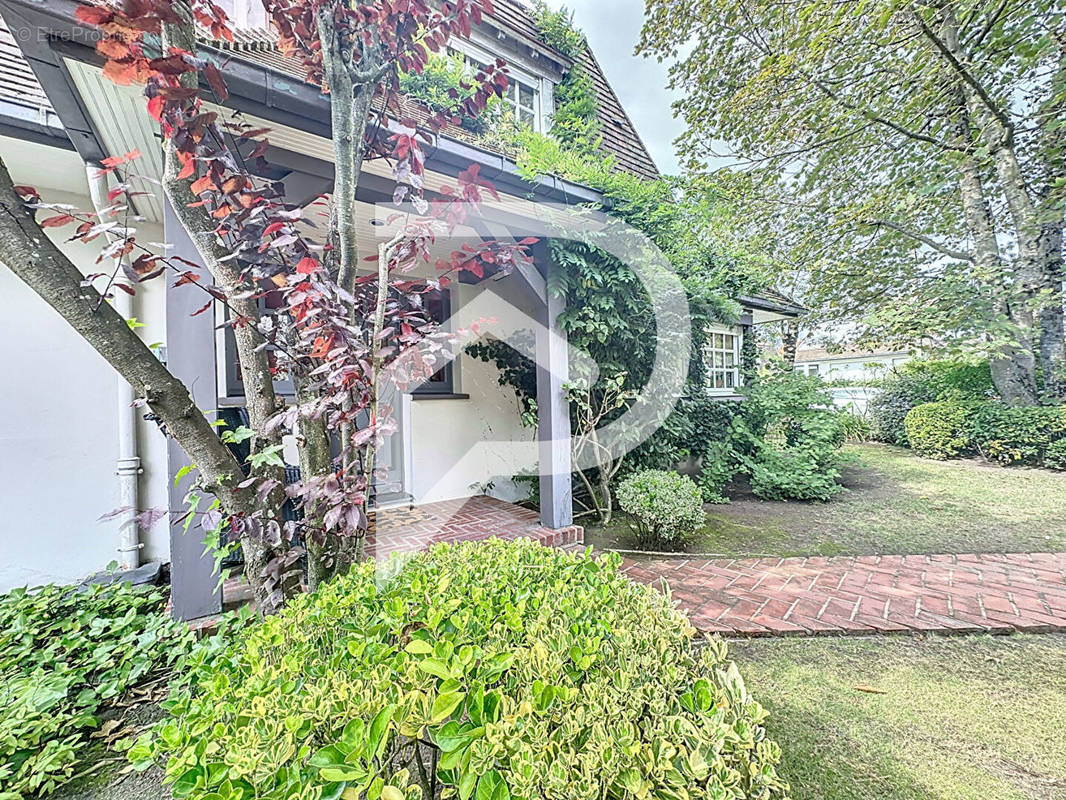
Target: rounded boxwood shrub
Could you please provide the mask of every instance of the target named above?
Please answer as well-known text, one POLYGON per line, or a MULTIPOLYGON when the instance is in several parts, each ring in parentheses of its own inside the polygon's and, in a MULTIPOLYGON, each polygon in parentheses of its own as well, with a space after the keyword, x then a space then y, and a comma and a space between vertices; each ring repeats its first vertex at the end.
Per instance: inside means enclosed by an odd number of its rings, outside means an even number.
POLYGON ((619 486, 617 494, 620 507, 634 518, 637 535, 642 545, 677 547, 686 543, 707 519, 703 507, 703 497, 699 486, 690 478, 671 471, 657 470, 644 470, 627 477, 619 486))
POLYGON ((911 447, 917 454, 929 458, 942 460, 952 458, 966 451, 970 446, 970 440, 966 430, 967 419, 974 409, 969 405, 955 402, 945 401, 943 402, 927 403, 916 406, 907 413, 905 420, 906 433, 911 447))
POLYGON ((365 563, 244 632, 191 668, 190 684, 167 703, 172 718, 156 728, 156 749, 170 756, 165 770, 175 796, 215 800, 328 799, 406 800, 457 797, 461 800, 600 800, 604 798, 783 798, 788 790, 774 771, 780 749, 765 737, 765 710, 751 697, 719 639, 697 647, 694 629, 665 597, 622 576, 617 555, 596 559, 547 549, 533 543, 492 541, 438 546, 408 562, 365 563))

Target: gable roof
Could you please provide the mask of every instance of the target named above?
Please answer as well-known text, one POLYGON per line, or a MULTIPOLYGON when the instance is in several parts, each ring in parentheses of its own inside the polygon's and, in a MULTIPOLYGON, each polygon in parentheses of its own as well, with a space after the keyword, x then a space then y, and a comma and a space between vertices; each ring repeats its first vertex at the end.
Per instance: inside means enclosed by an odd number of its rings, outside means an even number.
MULTIPOLYGON (((615 158, 617 169, 647 179, 655 179, 660 174, 652 158, 590 48, 586 46, 576 61, 590 77, 597 98, 598 114, 601 123, 602 151, 615 158)), ((214 46, 232 53, 234 57, 251 62, 299 81, 305 81, 304 68, 296 61, 285 56, 278 50, 272 29, 237 31, 234 43, 213 43, 214 46)), ((550 53, 561 62, 568 64, 572 61, 542 41, 538 29, 529 9, 518 0, 493 0, 493 14, 486 16, 486 23, 496 26, 532 50, 550 53)), ((448 125, 441 131, 442 135, 480 147, 489 147, 476 136, 461 127, 448 125)))
MULTIPOLYGON (((16 125, 22 133, 43 134, 60 145, 70 146, 49 100, 6 24, 0 19, 0 128, 16 125), (5 108, 14 109, 15 117, 4 113, 5 108)), ((614 158, 617 169, 647 179, 658 177, 659 172, 647 149, 606 78, 591 49, 586 47, 577 60, 590 77, 597 96, 603 151, 614 158)), ((215 47, 226 51, 226 55, 300 83, 306 83, 304 70, 298 62, 283 55, 278 49, 274 31, 265 29, 235 31, 235 42, 223 44, 211 43, 215 47)), ((541 41, 539 31, 528 7, 518 0, 495 0, 493 15, 486 17, 483 26, 498 28, 529 49, 544 54, 558 65, 571 64, 571 60, 541 41)), ((475 135, 458 126, 448 126, 441 131, 443 137, 484 149, 492 149, 475 135)))

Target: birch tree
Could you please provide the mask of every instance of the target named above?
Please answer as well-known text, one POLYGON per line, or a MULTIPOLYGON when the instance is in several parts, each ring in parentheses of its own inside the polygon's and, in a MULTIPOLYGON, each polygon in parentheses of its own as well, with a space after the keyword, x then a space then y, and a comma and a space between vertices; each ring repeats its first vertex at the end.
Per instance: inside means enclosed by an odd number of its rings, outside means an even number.
POLYGON ((723 143, 750 175, 748 190, 735 196, 742 223, 765 240, 784 217, 803 230, 798 256, 809 262, 810 303, 827 319, 860 324, 866 340, 929 340, 990 355, 998 391, 1005 400, 1028 403, 1064 395, 1063 305, 1062 290, 1064 51, 1066 47, 1066 12, 1058 0, 871 0, 836 4, 824 0, 650 0, 640 51, 672 62, 672 83, 683 95, 676 108, 689 125, 679 144, 691 167, 699 170, 723 143))

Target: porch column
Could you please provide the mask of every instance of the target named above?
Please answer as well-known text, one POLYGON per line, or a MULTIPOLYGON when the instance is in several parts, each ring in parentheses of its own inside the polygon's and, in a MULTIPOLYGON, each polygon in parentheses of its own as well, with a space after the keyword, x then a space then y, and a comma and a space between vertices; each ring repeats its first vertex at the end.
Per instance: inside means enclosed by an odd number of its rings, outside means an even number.
POLYGON ((568 349, 567 334, 558 324, 558 316, 565 308, 565 297, 556 297, 546 290, 536 332, 538 427, 540 473, 540 522, 547 528, 558 529, 570 526, 573 522, 571 475, 571 436, 569 409, 563 386, 568 380, 568 349))
MULTIPOLYGON (((183 523, 175 523, 187 509, 184 500, 189 478, 175 488, 174 479, 179 470, 190 463, 183 450, 173 438, 168 438, 168 454, 172 615, 179 619, 194 619, 221 613, 222 599, 211 553, 204 553, 203 532, 194 522, 185 534, 183 523)), ((193 313, 205 303, 204 296, 191 286, 173 287, 168 279, 166 293, 166 359, 169 370, 190 388, 193 401, 200 410, 214 411, 218 404, 214 317, 209 311, 194 317, 193 313)), ((199 264, 199 253, 177 218, 169 202, 164 199, 164 240, 172 245, 169 253, 199 264)))

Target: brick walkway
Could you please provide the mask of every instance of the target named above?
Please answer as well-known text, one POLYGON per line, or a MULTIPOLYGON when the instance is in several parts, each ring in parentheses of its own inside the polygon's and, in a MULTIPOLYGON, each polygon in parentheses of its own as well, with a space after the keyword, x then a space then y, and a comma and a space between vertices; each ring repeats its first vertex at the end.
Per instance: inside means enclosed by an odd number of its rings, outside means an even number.
POLYGON ((865 557, 704 560, 679 558, 656 560, 627 560, 623 569, 634 579, 658 586, 665 580, 675 599, 699 630, 730 635, 757 636, 828 634, 869 634, 906 631, 959 632, 1066 631, 1066 553, 1049 554, 874 556, 865 557))

